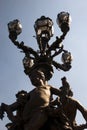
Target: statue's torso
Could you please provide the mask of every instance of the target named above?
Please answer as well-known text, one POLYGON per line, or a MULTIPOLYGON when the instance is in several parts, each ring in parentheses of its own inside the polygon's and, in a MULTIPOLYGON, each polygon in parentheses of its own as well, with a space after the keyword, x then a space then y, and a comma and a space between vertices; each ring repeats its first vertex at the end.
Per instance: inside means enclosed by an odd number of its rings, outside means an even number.
POLYGON ((29 117, 31 113, 35 112, 36 111, 40 110, 40 108, 43 108, 49 105, 50 99, 51 97, 50 86, 48 85, 44 86, 41 86, 37 88, 35 88, 32 92, 31 90, 30 97, 30 98, 28 102, 26 103, 23 114, 23 118, 25 119, 29 117))

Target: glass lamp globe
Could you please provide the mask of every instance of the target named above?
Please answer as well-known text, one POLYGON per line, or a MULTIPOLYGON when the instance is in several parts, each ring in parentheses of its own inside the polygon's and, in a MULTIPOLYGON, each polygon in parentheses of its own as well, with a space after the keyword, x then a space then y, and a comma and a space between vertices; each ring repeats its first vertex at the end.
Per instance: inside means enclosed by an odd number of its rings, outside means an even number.
POLYGON ((22 26, 19 20, 17 19, 12 21, 11 20, 8 24, 8 28, 10 34, 11 33, 13 32, 17 34, 15 35, 19 35, 22 31, 22 26))
POLYGON ((66 52, 62 53, 62 62, 65 63, 71 63, 73 59, 73 57, 70 52, 66 52))
POLYGON ((60 12, 57 16, 57 17, 56 21, 58 25, 61 29, 61 30, 63 33, 67 33, 69 31, 71 22, 72 21, 71 18, 70 14, 67 12, 60 12))

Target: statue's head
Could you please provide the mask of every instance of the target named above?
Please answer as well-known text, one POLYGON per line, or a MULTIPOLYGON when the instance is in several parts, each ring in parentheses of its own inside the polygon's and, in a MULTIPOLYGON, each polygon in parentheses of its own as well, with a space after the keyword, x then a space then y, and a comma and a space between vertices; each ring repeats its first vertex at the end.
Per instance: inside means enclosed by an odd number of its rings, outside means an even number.
POLYGON ((40 82, 46 83, 49 79, 50 81, 50 77, 51 78, 53 74, 53 70, 51 66, 46 64, 39 64, 38 66, 34 66, 36 67, 32 69, 29 74, 29 79, 30 77, 31 82, 34 86, 38 86, 42 83, 40 82))
POLYGON ((66 81, 67 80, 65 76, 61 78, 62 81, 66 81))
POLYGON ((29 71, 28 75, 32 84, 35 86, 39 86, 47 84, 47 81, 50 80, 51 76, 52 78, 53 73, 53 69, 51 65, 44 63, 40 63, 36 65, 35 63, 35 67, 34 65, 30 71, 29 71))
POLYGON ((73 93, 71 88, 68 82, 67 83, 67 78, 64 76, 65 77, 61 78, 62 84, 64 86, 60 87, 60 89, 61 91, 64 96, 73 96, 73 93))
POLYGON ((30 75, 29 76, 30 80, 32 84, 32 85, 37 86, 35 87, 41 86, 46 83, 45 82, 46 78, 45 80, 45 75, 43 71, 39 69, 34 69, 30 75))
POLYGON ((53 75, 53 67, 51 61, 50 61, 46 58, 44 58, 42 57, 36 60, 37 59, 31 59, 30 57, 26 57, 26 55, 23 60, 24 71, 26 74, 27 75, 30 77, 30 76, 38 70, 44 73, 45 77, 46 82, 47 81, 51 79, 53 75))
POLYGON ((19 91, 18 92, 16 95, 16 98, 22 97, 26 95, 27 93, 27 91, 23 90, 19 91))

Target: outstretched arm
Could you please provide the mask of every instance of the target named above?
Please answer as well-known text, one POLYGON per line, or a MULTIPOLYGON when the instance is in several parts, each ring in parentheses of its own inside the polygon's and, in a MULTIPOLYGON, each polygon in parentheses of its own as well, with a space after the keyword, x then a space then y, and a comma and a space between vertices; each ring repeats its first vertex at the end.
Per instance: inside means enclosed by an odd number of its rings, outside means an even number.
POLYGON ((57 89, 58 88, 51 87, 51 93, 55 95, 61 96, 61 90, 57 89))
POLYGON ((3 111, 2 115, 0 115, 0 117, 2 120, 4 116, 4 112, 6 112, 9 119, 10 120, 13 122, 14 120, 15 115, 14 117, 13 112, 13 111, 17 110, 17 109, 19 105, 16 101, 15 103, 14 103, 10 105, 8 105, 4 103, 1 104, 2 111, 3 111))
POLYGON ((87 110, 77 101, 76 100, 76 105, 78 110, 82 113, 83 116, 87 123, 87 110))

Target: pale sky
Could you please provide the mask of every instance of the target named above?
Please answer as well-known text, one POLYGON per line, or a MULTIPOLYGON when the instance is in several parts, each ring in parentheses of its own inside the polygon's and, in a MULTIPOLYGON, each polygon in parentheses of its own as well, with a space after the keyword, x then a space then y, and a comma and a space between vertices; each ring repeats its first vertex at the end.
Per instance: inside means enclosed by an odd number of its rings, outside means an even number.
MULTIPOLYGON (((86 59, 87 53, 87 0, 81 1, 83 0, 29 0, 0 0, 0 53, 0 75, 1 73, 0 80, 0 104, 3 102, 9 104, 10 104, 16 101, 15 95, 17 92, 23 89, 29 91, 33 89, 34 88, 31 84, 29 78, 24 74, 23 69, 22 60, 24 56, 24 54, 20 52, 20 50, 14 46, 8 37, 8 31, 7 26, 8 22, 14 20, 14 19, 18 19, 21 21, 23 29, 21 34, 19 35, 18 40, 20 41, 24 41, 25 45, 32 47, 33 47, 33 49, 37 50, 37 42, 33 36, 35 33, 33 26, 36 19, 41 17, 43 15, 52 19, 54 23, 54 36, 50 39, 50 44, 55 40, 56 36, 60 36, 61 32, 59 28, 56 23, 56 20, 57 14, 63 11, 69 12, 72 18, 72 21, 70 29, 64 41, 63 40, 64 48, 72 53, 73 57, 72 67, 70 71, 66 72, 64 72, 61 70, 59 71, 55 69, 53 78, 51 79, 49 83, 57 88, 61 86, 61 77, 66 76, 69 82, 74 93, 74 98, 76 98, 86 109, 87 107, 87 83, 86 79, 87 75, 87 57, 86 59)), ((5 117, 2 122, 0 119, 0 130, 6 130, 5 125, 5 124, 9 122, 5 113, 5 117)), ((77 118, 77 122, 81 124, 82 123, 84 123, 83 117, 78 112, 77 118)), ((61 62, 60 58, 56 57, 57 61, 61 62)))

